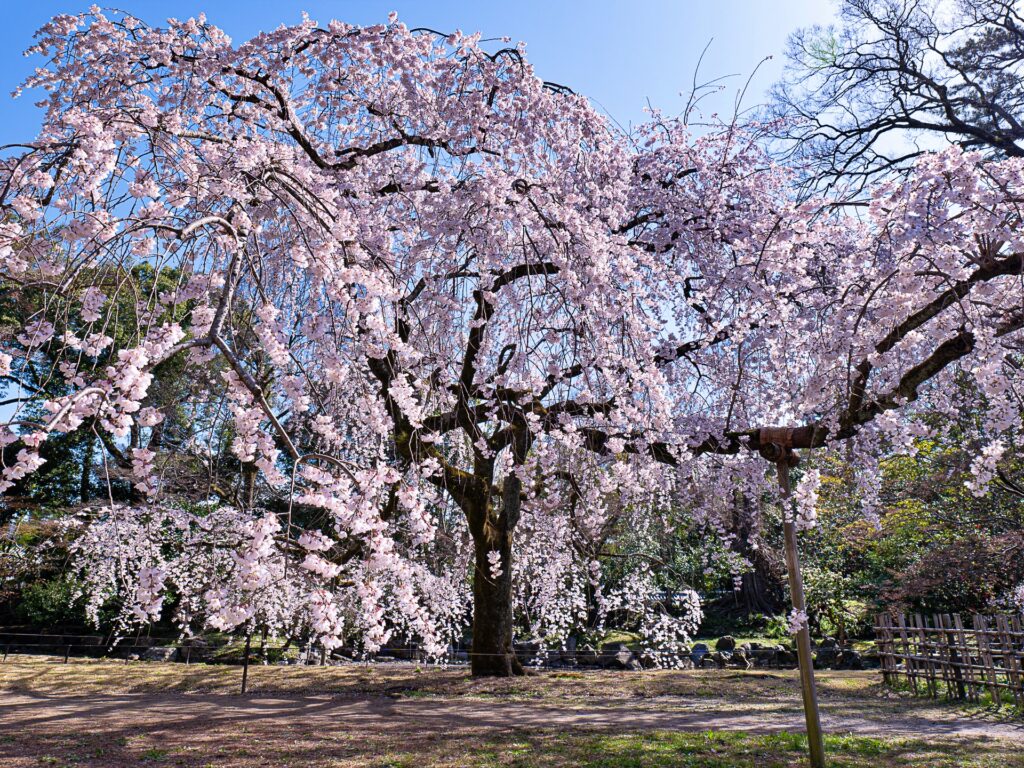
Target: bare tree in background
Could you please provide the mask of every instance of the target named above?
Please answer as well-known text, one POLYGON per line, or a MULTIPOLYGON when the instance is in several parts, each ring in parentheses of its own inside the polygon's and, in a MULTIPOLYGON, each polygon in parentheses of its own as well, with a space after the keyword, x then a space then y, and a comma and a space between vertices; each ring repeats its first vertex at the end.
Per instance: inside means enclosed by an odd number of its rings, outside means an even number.
POLYGON ((1024 3, 1013 0, 841 0, 837 26, 804 28, 790 37, 786 75, 773 89, 770 116, 783 119, 777 128, 780 151, 807 171, 807 189, 838 187, 856 199, 873 178, 906 171, 922 153, 951 144, 1001 157, 1024 157, 1024 3))

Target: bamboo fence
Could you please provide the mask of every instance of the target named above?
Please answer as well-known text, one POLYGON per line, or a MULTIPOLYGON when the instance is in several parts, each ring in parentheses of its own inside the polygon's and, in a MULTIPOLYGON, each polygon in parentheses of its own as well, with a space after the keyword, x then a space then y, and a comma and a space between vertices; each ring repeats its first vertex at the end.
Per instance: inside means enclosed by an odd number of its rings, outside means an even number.
POLYGON ((881 669, 886 684, 897 685, 903 677, 916 694, 990 704, 998 707, 1006 702, 1024 710, 1024 632, 1021 615, 973 616, 969 629, 958 614, 935 614, 931 616, 880 614, 875 629, 881 669))

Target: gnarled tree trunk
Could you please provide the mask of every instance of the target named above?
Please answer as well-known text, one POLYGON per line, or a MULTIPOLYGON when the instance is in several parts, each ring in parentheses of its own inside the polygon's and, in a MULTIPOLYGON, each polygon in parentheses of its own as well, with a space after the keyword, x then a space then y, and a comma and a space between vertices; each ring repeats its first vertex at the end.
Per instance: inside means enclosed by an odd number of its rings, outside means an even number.
POLYGON ((498 676, 505 677, 524 674, 523 668, 515 654, 513 645, 512 544, 514 528, 519 519, 521 483, 514 474, 509 473, 504 480, 500 516, 488 505, 484 514, 483 525, 474 530, 475 559, 474 578, 473 644, 471 654, 471 671, 474 676, 498 676), (499 557, 496 567, 492 569, 492 558, 495 551, 499 557))
POLYGON ((488 541, 483 536, 475 542, 474 596, 473 617, 473 642, 471 656, 471 668, 473 676, 511 676, 524 673, 514 652, 513 643, 513 629, 511 555, 511 536, 497 536, 495 540, 488 541), (492 575, 489 554, 496 551, 501 555, 500 572, 497 576, 492 575))

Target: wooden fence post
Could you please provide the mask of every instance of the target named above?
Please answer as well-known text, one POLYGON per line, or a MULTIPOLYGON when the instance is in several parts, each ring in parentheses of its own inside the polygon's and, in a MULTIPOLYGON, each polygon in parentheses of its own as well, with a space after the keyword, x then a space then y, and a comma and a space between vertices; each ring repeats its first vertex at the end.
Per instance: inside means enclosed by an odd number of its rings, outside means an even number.
POLYGON ((940 614, 933 614, 932 619, 935 639, 933 644, 938 660, 938 665, 942 680, 945 699, 951 698, 952 685, 951 674, 951 666, 946 639, 945 628, 940 614))
POLYGON ((877 614, 876 619, 876 645, 884 683, 891 686, 896 680, 889 627, 890 617, 886 614, 877 614))
POLYGON ((984 667, 990 693, 994 705, 998 708, 1001 704, 1001 697, 998 684, 997 671, 991 651, 991 646, 987 622, 984 616, 974 615, 975 632, 980 654, 984 667))
POLYGON ((944 614, 940 617, 945 631, 945 641, 951 669, 951 675, 953 686, 953 695, 960 700, 967 698, 967 693, 964 681, 962 666, 962 660, 956 640, 956 636, 952 619, 948 614, 944 614))
POLYGON ((921 660, 925 678, 926 687, 931 698, 937 698, 937 690, 934 660, 927 634, 928 629, 926 619, 920 614, 914 614, 914 621, 917 631, 917 655, 921 660))
POLYGON ((904 660, 905 673, 908 679, 912 683, 914 690, 916 696, 918 692, 916 666, 908 636, 905 616, 902 613, 897 615, 898 627, 901 641, 902 653, 904 660))
POLYGON ((1022 688, 1020 668, 1020 660, 1017 655, 1011 634, 1009 622, 1006 616, 996 616, 996 627, 999 634, 1001 654, 1009 685, 1015 704, 1019 709, 1021 705, 1021 697, 1024 692, 1022 688))

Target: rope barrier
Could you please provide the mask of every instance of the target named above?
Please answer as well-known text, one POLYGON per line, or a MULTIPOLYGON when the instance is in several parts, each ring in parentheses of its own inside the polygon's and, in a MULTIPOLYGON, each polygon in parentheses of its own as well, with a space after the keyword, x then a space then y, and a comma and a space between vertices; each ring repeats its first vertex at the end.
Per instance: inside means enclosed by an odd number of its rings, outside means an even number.
MULTIPOLYGON (((199 636, 191 641, 175 641, 167 642, 162 638, 153 638, 151 643, 128 643, 117 641, 107 644, 105 635, 66 635, 51 633, 14 633, 0 631, 0 644, 10 648, 15 646, 30 647, 82 648, 96 650, 106 646, 113 650, 151 649, 156 648, 194 649, 202 647, 218 650, 227 648, 231 643, 213 643, 199 636), (8 640, 14 638, 59 638, 62 642, 42 643, 25 643, 8 640), (63 638, 86 638, 98 641, 93 643, 66 643, 63 638)), ((524 656, 558 656, 569 653, 581 654, 608 655, 615 652, 595 649, 591 651, 554 649, 530 649, 518 648, 506 653, 475 652, 468 649, 456 648, 447 651, 447 656, 465 655, 471 657, 503 657, 514 654, 524 656)), ((409 654, 427 656, 419 646, 383 646, 370 655, 393 654, 409 654)), ((331 654, 354 657, 366 655, 352 646, 342 646, 331 654)), ((663 656, 680 655, 678 651, 666 649, 643 649, 635 653, 663 656)), ((310 648, 318 645, 310 642, 310 648)), ((268 646, 269 651, 275 646, 268 646)), ((774 649, 760 649, 766 651, 774 649)))

